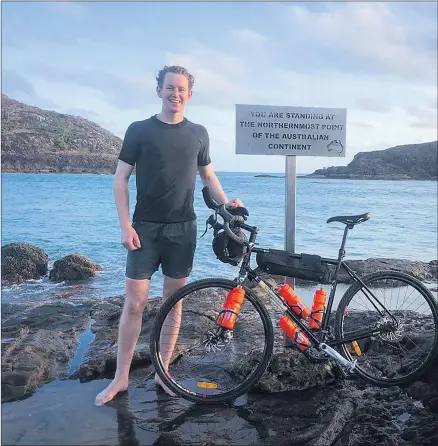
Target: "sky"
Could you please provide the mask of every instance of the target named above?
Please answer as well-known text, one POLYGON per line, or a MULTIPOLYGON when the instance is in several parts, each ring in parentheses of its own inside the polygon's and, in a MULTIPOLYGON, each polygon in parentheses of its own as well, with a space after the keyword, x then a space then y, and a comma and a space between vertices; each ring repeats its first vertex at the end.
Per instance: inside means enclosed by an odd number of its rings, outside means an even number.
POLYGON ((212 164, 216 171, 285 172, 285 157, 269 155, 237 155, 235 145, 235 104, 347 108, 346 157, 297 156, 297 172, 308 173, 323 167, 348 164, 358 152, 379 150, 398 145, 437 140, 437 3, 317 2, 215 2, 46 2, 10 3, 2 1, 2 92, 14 99, 39 107, 90 119, 122 138, 130 122, 145 119, 160 111, 161 106, 155 90, 157 73, 164 65, 183 64, 195 77, 194 94, 186 109, 187 118, 206 127, 209 133, 212 164))

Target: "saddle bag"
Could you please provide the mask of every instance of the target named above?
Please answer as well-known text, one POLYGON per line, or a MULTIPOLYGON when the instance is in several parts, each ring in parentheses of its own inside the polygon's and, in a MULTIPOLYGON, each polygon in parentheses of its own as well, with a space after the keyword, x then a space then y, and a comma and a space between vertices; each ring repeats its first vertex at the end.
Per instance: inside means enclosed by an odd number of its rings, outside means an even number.
POLYGON ((281 250, 270 249, 266 252, 258 252, 256 258, 256 263, 261 270, 272 275, 278 275, 310 281, 322 283, 330 282, 331 272, 327 264, 323 264, 320 256, 307 254, 296 254, 281 250))

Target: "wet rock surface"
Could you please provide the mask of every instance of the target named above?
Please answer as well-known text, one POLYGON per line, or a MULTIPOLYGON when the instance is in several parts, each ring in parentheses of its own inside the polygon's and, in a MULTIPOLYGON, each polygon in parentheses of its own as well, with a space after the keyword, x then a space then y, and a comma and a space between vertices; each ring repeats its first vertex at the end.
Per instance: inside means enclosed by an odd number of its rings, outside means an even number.
POLYGON ((75 281, 95 277, 97 271, 102 271, 102 267, 99 265, 92 262, 84 256, 74 254, 68 255, 59 260, 55 261, 53 267, 50 271, 49 278, 52 281, 75 281))
POLYGON ((169 397, 155 387, 153 380, 144 378, 151 372, 149 367, 140 367, 131 372, 131 388, 103 407, 98 408, 93 405, 94 395, 108 384, 110 380, 95 380, 82 384, 77 380, 55 382, 45 386, 32 397, 18 403, 7 403, 2 406, 3 427, 2 436, 4 444, 61 444, 68 438, 74 438, 78 444, 152 445, 306 445, 310 446, 407 445, 435 445, 438 440, 438 418, 399 389, 381 389, 370 386, 361 386, 358 382, 339 381, 322 389, 273 393, 252 392, 229 404, 200 405, 169 397))
POLYGON ((78 333, 85 329, 89 321, 89 304, 83 303, 77 306, 62 302, 41 305, 35 304, 2 304, 2 402, 16 400, 33 394, 39 385, 46 383, 66 374, 69 361, 73 358, 78 344, 78 333))
POLYGON ((24 243, 11 243, 2 246, 1 259, 1 263, 2 285, 9 285, 14 283, 19 284, 28 280, 37 279, 48 273, 48 267, 49 257, 41 248, 24 243))
MULTIPOLYGON (((95 334, 95 338, 88 351, 81 366, 71 377, 73 379, 79 378, 82 383, 93 379, 112 376, 116 370, 117 348, 118 326, 123 306, 123 298, 118 298, 108 299, 93 306, 90 312, 92 318, 95 321, 91 327, 91 331, 95 334)), ((158 309, 160 302, 154 299, 149 301, 143 314, 143 318, 142 329, 140 335, 132 361, 131 370, 143 365, 151 365, 149 343, 152 321, 158 309)))
MULTIPOLYGON (((95 395, 108 384, 115 370, 117 350, 117 331, 124 300, 123 295, 108 299, 94 299, 78 298, 43 304, 2 304, 2 396, 4 420, 13 422, 4 424, 3 441, 7 444, 58 444, 61 437, 53 432, 62 432, 63 438, 75 438, 83 444, 221 445, 225 444, 350 446, 357 445, 433 445, 438 443, 438 369, 436 363, 424 377, 405 388, 382 389, 368 384, 357 378, 344 379, 330 360, 311 363, 297 349, 283 348, 281 332, 275 328, 276 340, 273 358, 266 373, 252 391, 228 404, 200 405, 165 395, 153 382, 154 370, 150 361, 149 342, 152 323, 160 305, 160 300, 150 300, 144 313, 142 330, 131 369, 129 389, 102 408, 93 406, 95 395), (80 334, 89 329, 95 337, 77 370, 69 376, 68 367, 77 352, 80 334), (74 419, 65 424, 65 418, 73 413, 74 419), (23 401, 7 402, 29 397, 23 401), (54 428, 40 428, 48 425, 54 428)), ((183 340, 189 343, 209 319, 209 310, 187 302, 187 310, 196 316, 183 340)), ((245 361, 237 361, 233 366, 239 365, 244 373, 245 361)), ((199 302, 203 302, 206 296, 200 296, 199 302)), ((422 321, 410 321, 421 325, 422 321)))

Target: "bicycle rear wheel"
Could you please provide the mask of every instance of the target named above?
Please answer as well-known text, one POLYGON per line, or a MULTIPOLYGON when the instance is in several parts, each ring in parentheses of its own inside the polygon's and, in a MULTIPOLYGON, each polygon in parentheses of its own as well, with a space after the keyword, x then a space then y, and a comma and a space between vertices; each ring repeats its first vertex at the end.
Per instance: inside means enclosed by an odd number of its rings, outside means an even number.
POLYGON ((343 352, 349 360, 357 359, 356 372, 370 383, 383 387, 407 384, 420 376, 432 363, 438 354, 438 309, 435 297, 421 282, 407 274, 391 271, 369 274, 362 279, 367 288, 356 282, 346 291, 339 304, 335 321, 335 333, 338 340, 351 339, 342 345, 343 352), (354 347, 351 338, 357 336, 357 343, 354 347))
POLYGON ((263 304, 246 287, 244 301, 232 332, 222 330, 215 322, 223 306, 227 293, 237 285, 234 281, 217 278, 196 281, 180 289, 163 304, 156 316, 151 335, 150 349, 153 365, 164 384, 177 395, 189 400, 199 402, 216 402, 234 399, 246 392, 257 382, 266 370, 272 355, 274 341, 273 328, 269 315, 263 304))

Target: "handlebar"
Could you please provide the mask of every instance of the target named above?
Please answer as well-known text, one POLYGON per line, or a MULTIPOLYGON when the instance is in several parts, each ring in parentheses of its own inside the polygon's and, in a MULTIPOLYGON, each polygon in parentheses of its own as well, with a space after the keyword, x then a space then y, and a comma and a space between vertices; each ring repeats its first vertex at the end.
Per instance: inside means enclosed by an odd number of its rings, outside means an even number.
MULTIPOLYGON (((234 215, 227 210, 224 204, 218 204, 212 196, 208 186, 205 186, 202 190, 203 197, 207 207, 215 211, 223 218, 224 222, 223 226, 224 230, 229 237, 233 240, 239 244, 243 245, 245 242, 245 238, 243 234, 239 236, 234 233, 230 228, 236 223, 244 223, 244 217, 240 215, 234 215)), ((248 214, 245 209, 244 214, 248 214)))

